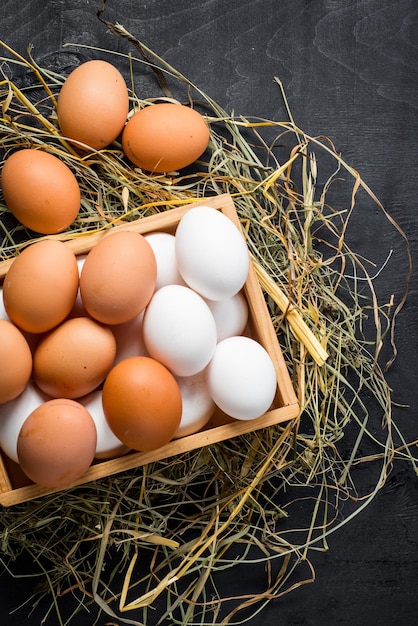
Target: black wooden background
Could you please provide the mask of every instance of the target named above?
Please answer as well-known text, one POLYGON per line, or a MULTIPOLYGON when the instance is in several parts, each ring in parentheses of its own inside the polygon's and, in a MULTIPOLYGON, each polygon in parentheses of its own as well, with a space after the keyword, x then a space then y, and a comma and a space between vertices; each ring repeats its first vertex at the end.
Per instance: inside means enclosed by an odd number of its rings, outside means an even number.
MULTIPOLYGON (((418 183, 418 3, 414 0, 174 0, 108 0, 105 18, 119 22, 204 90, 228 111, 280 120, 286 118, 274 75, 282 79, 296 123, 309 134, 324 134, 331 138, 346 160, 361 172, 362 176, 409 237, 413 259, 417 261, 418 183)), ((329 537, 329 551, 312 555, 316 571, 316 581, 275 602, 250 623, 255 625, 378 624, 384 626, 418 623, 418 480, 410 464, 397 460, 383 490, 367 508, 350 523, 329 537)), ((64 43, 73 42, 126 51, 126 44, 108 34, 95 15, 101 0, 2 0, 0 7, 0 37, 24 55, 29 42, 34 45, 34 55, 41 66, 62 70, 74 64, 76 59, 64 43)), ((407 304, 399 317, 396 334, 398 357, 387 377, 394 390, 396 420, 409 441, 418 438, 417 319, 418 309, 416 275, 414 270, 407 304)), ((406 264, 402 239, 374 211, 367 213, 350 234, 355 244, 381 265, 391 249, 393 253, 384 272, 379 276, 379 289, 400 296, 406 264)), ((9 614, 28 595, 32 580, 15 580, 5 572, 0 575, 0 622, 5 625, 38 624, 42 611, 28 619, 26 609, 9 614)), ((78 624, 93 624, 93 618, 80 618, 78 624)), ((53 614, 45 624, 58 624, 53 614)), ((103 617, 98 626, 112 621, 103 617)), ((372 478, 365 472, 365 483, 372 478)))

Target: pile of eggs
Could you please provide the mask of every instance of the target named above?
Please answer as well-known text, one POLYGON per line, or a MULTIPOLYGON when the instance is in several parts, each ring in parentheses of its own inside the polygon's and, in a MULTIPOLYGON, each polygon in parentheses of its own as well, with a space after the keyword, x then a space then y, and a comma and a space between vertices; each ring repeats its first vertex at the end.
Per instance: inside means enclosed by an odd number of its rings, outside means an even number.
POLYGON ((249 270, 249 255, 245 241, 235 224, 223 213, 209 206, 195 205, 183 215, 174 233, 156 231, 143 235, 128 229, 111 229, 87 254, 77 257, 67 245, 55 239, 41 239, 24 248, 11 265, 2 284, 4 310, 0 322, 0 446, 5 454, 20 465, 25 475, 34 482, 47 487, 62 487, 81 477, 94 460, 116 458, 133 450, 149 451, 204 428, 217 409, 235 420, 253 420, 266 412, 273 403, 277 387, 275 367, 266 349, 247 333, 249 312, 243 289, 249 270))
MULTIPOLYGON (((103 60, 93 60, 83 63, 72 71, 63 84, 58 95, 56 111, 59 132, 64 140, 71 144, 72 149, 84 153, 103 149, 119 138, 123 154, 132 165, 153 174, 167 173, 179 170, 193 163, 204 153, 209 141, 209 128, 204 117, 197 111, 188 106, 172 102, 155 102, 129 112, 130 100, 127 85, 120 71, 110 63, 103 60)), ((41 234, 52 234, 64 231, 73 223, 79 213, 81 201, 80 189, 75 174, 60 156, 36 148, 22 148, 11 153, 6 159, 1 172, 1 185, 5 203, 16 219, 29 229, 41 234)))

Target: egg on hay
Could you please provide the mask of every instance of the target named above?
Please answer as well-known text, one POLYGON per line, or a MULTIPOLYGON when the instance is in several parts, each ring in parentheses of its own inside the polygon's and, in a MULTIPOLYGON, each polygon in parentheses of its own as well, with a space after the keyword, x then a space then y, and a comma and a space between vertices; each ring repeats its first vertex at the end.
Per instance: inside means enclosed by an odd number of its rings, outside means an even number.
POLYGON ((5 160, 1 173, 1 186, 5 202, 8 207, 17 220, 26 227, 40 234, 55 234, 63 231, 73 223, 77 216, 80 209, 81 194, 78 182, 72 170, 59 158, 44 150, 32 148, 23 148, 14 152, 5 160))
POLYGON ((207 147, 210 136, 209 128, 203 116, 196 110, 181 104, 166 102, 160 102, 145 107, 134 113, 125 126, 122 136, 122 145, 124 153, 131 162, 137 166, 152 173, 160 173, 176 171, 190 165, 200 157, 207 147))
MULTIPOLYGON (((148 620, 150 606, 158 612, 160 608, 160 598, 167 595, 167 606, 162 602, 162 611, 179 610, 180 619, 186 613, 190 622, 215 616, 224 608, 222 590, 211 588, 213 595, 209 604, 200 601, 207 590, 201 584, 216 579, 216 573, 226 567, 225 552, 233 541, 237 551, 230 566, 245 562, 248 555, 247 547, 261 552, 257 561, 267 572, 268 598, 288 592, 289 571, 293 576, 296 566, 293 560, 303 553, 303 562, 309 564, 309 550, 325 538, 326 533, 335 529, 341 524, 339 501, 356 493, 356 472, 352 472, 354 456, 340 457, 335 454, 340 438, 344 433, 349 416, 355 416, 350 425, 357 446, 356 450, 361 451, 360 438, 370 435, 373 444, 378 443, 378 454, 372 456, 382 464, 379 481, 371 495, 361 500, 361 510, 385 480, 394 455, 391 427, 392 414, 390 397, 391 392, 378 365, 379 347, 374 345, 374 339, 382 340, 381 328, 366 346, 362 333, 361 322, 368 306, 363 296, 368 288, 373 291, 372 280, 363 282, 365 289, 360 298, 357 290, 348 294, 354 298, 347 308, 346 292, 341 300, 340 285, 346 281, 347 262, 353 263, 354 273, 366 271, 362 258, 357 256, 345 240, 347 221, 355 216, 356 193, 363 182, 353 168, 347 167, 352 206, 349 212, 328 206, 327 191, 337 179, 339 170, 345 163, 330 141, 321 137, 311 138, 293 124, 293 119, 283 122, 264 120, 259 123, 229 114, 199 90, 198 98, 210 111, 207 118, 213 130, 210 139, 210 152, 206 169, 202 177, 177 171, 199 159, 205 149, 206 138, 194 153, 192 161, 174 160, 164 162, 161 152, 153 155, 148 167, 144 160, 135 162, 133 153, 129 156, 128 135, 120 129, 123 153, 116 144, 114 150, 103 150, 100 146, 92 159, 102 178, 95 189, 98 198, 102 192, 109 195, 91 209, 88 220, 76 226, 82 231, 97 225, 99 232, 118 221, 140 218, 180 207, 189 201, 202 200, 202 190, 205 197, 228 194, 228 202, 232 197, 243 221, 253 257, 256 276, 262 284, 262 288, 272 315, 264 307, 266 303, 260 289, 261 299, 255 301, 250 299, 256 292, 245 287, 249 306, 249 334, 255 329, 254 337, 263 337, 262 343, 269 346, 274 358, 279 385, 275 387, 276 391, 271 411, 267 408, 268 420, 258 422, 268 426, 260 431, 251 420, 268 407, 273 395, 272 370, 260 353, 248 359, 226 353, 222 356, 220 346, 228 346, 234 337, 227 337, 217 344, 204 375, 206 400, 214 398, 223 407, 206 426, 201 421, 203 432, 190 435, 191 439, 204 447, 187 449, 185 439, 169 441, 180 433, 183 398, 188 402, 187 393, 193 390, 188 388, 182 395, 181 380, 170 372, 169 368, 159 363, 165 369, 166 383, 152 394, 155 406, 146 405, 138 381, 134 382, 141 369, 143 375, 150 363, 158 363, 157 359, 149 355, 136 355, 118 362, 110 371, 103 385, 103 409, 117 441, 122 441, 123 449, 130 448, 132 452, 120 459, 116 459, 108 466, 97 458, 87 476, 94 477, 97 468, 111 467, 110 473, 117 467, 134 468, 128 459, 156 459, 155 463, 147 464, 143 470, 119 474, 115 480, 107 473, 105 505, 112 505, 109 511, 100 508, 100 516, 104 510, 105 521, 111 519, 113 526, 136 528, 138 523, 138 500, 141 505, 141 515, 157 544, 140 540, 142 553, 149 549, 155 568, 144 576, 146 592, 131 604, 123 604, 132 583, 138 593, 136 583, 129 582, 134 560, 127 559, 124 549, 119 565, 122 573, 128 566, 128 571, 120 605, 121 611, 133 608, 144 611, 140 618, 148 620), (301 528, 298 517, 300 500, 296 495, 307 480, 311 482, 311 497, 303 502, 312 508, 312 522, 301 528), (327 185, 320 187, 317 176, 317 156, 324 148, 327 162, 334 160, 336 165, 330 178, 325 172, 320 175, 327 185), (377 400, 379 404, 379 428, 374 428, 368 406, 363 405, 361 395, 366 381, 368 400, 377 400), (159 411, 166 411, 160 430, 157 420, 138 420, 137 408, 145 405, 146 413, 156 417, 159 411), (319 262, 315 245, 326 248, 328 233, 331 241, 328 251, 334 263, 319 262), (197 584, 161 576, 161 562, 170 576, 172 566, 179 577, 195 575, 197 584), (255 364, 260 356, 262 366, 254 370, 249 385, 245 381, 244 362, 255 364), (252 404, 265 381, 270 381, 264 402, 255 409, 252 404), (265 516, 265 488, 275 517, 280 523, 271 525, 272 516, 265 516), (196 539, 183 544, 180 550, 175 550, 184 538, 182 532, 184 523, 196 539), (277 507, 270 494, 280 498, 286 490, 286 521, 280 503, 277 507), (226 402, 221 387, 239 389, 234 398, 228 397, 226 402), (265 128, 275 134, 274 146, 263 135, 265 128), (278 565, 279 578, 272 578, 273 571, 269 564, 272 560, 278 565), (173 456, 159 456, 157 449, 164 445, 163 455, 168 450, 175 451, 173 456), (154 529, 160 530, 162 521, 169 536, 154 533, 154 529), (339 316, 337 325, 329 311, 337 311, 339 316), (350 380, 352 394, 347 394, 346 380, 350 380), (243 395, 249 399, 241 413, 243 395), (349 181, 354 171, 356 177, 352 188, 349 181), (264 367, 267 373, 261 382, 259 376, 264 367), (293 388, 293 384, 300 384, 297 397, 293 388), (259 536, 271 538, 260 545, 259 536), (300 419, 300 406, 304 408, 303 423, 300 419), (315 200, 320 194, 323 205, 316 204, 315 200), (169 397, 160 391, 165 388, 170 390, 169 397), (132 507, 130 497, 133 493, 136 505, 132 507), (278 331, 283 345, 281 349, 277 339, 278 331), (296 524, 293 532, 291 521, 293 514, 296 524), (290 269, 295 271, 296 280, 292 279, 290 269), (286 525, 285 536, 282 535, 283 521, 286 525), (332 493, 336 500, 323 496, 332 493), (223 434, 217 438, 218 425, 223 434), (187 604, 186 610, 181 604, 184 598, 187 604), (229 420, 224 419, 225 415, 235 415, 229 420), (247 524, 249 511, 251 515, 251 524, 247 524), (206 559, 208 547, 212 558, 206 559), (361 335, 361 341, 357 341, 357 330, 361 335), (206 446, 208 439, 216 444, 206 446), (124 434, 128 431, 130 435, 129 442, 124 434), (275 550, 285 544, 285 550, 275 550), (193 598, 189 595, 190 589, 195 594, 193 598), (327 362, 328 354, 331 362, 329 368, 327 362), (146 453, 137 455, 136 449, 146 453), (196 494, 203 499, 196 502, 196 494), (180 506, 172 506, 175 499, 180 506), (179 175, 158 176, 166 173, 179 175), (330 212, 322 211, 325 205, 330 212), (176 606, 172 607, 174 594, 176 606), (342 350, 349 343, 350 349, 342 350), (333 245, 337 237, 338 247, 333 245), (241 394, 242 389, 250 395, 241 394), (179 558, 183 561, 179 569, 179 558), (185 596, 180 595, 187 588, 185 596)), ((99 528, 94 526, 93 537, 100 540, 100 552, 95 566, 97 589, 97 599, 111 611, 109 600, 120 594, 120 589, 115 593, 109 588, 105 565, 108 547, 114 545, 113 538, 102 535, 102 517, 99 528), (103 597, 98 589, 103 582, 103 597)), ((206 303, 216 302, 212 310, 216 314, 232 293, 239 293, 242 277, 235 282, 232 290, 215 291, 216 283, 224 288, 228 274, 225 267, 208 289, 198 287, 198 281, 192 287, 206 303)), ((81 499, 73 489, 61 499, 65 507, 72 501, 83 506, 73 508, 88 518, 90 514, 97 518, 97 506, 92 513, 85 489, 91 492, 93 505, 103 502, 103 481, 95 481, 83 488, 81 499)), ((170 79, 178 78, 182 86, 188 86, 184 98, 192 102, 193 85, 167 63, 145 47, 150 59, 143 62, 153 70, 159 65, 170 74, 170 79)), ((69 539, 68 554, 74 559, 70 562, 71 574, 78 574, 78 591, 85 595, 90 593, 91 578, 83 579, 85 571, 83 559, 76 563, 77 555, 72 551, 74 535, 69 539)), ((38 507, 31 507, 41 530, 43 525, 42 510, 48 515, 52 525, 57 524, 63 539, 67 529, 53 507, 57 499, 38 507)), ((262 593, 255 592, 236 597, 236 608, 231 607, 230 619, 237 614, 235 608, 248 610, 255 603, 266 602, 264 588, 262 593)), ((204 268, 195 276, 193 271, 189 273, 182 261, 179 247, 178 266, 182 279, 186 285, 196 279, 206 285, 204 268)), ((159 104, 150 104, 154 94, 145 94, 144 106, 125 123, 125 130, 135 128, 133 122, 142 112, 155 110, 159 104)), ((77 546, 85 539, 91 544, 93 526, 80 524, 76 531, 77 546)), ((92 139, 78 140, 72 138, 68 145, 78 148, 95 150, 92 139)), ((93 182, 90 171, 84 169, 92 154, 79 159, 80 171, 86 173, 85 189, 93 182)), ((20 500, 19 489, 2 494, 3 502, 10 503, 20 500)), ((202 256, 203 246, 196 245, 194 259, 189 262, 192 269, 199 266, 198 257, 202 256)), ((136 43, 135 38, 118 25, 113 32, 128 38, 129 42, 136 43)), ((373 315, 380 320, 380 305, 373 297, 373 315)), ((62 562, 56 564, 56 581, 61 584, 62 562)), ((124 537, 122 542, 134 541, 135 557, 138 539, 136 535, 124 537)), ((242 309, 236 320, 238 329, 247 312, 242 309)), ((117 276, 121 279, 127 264, 120 264, 117 276)), ((118 319, 114 323, 119 326, 135 324, 118 319)), ((306 581, 305 571, 292 587, 306 581)), ((145 385, 148 389, 157 382, 154 377, 145 385)), ((387 307, 381 315, 387 322, 387 307)), ((40 541, 38 545, 43 555, 44 544, 40 541)), ((144 307, 144 320, 147 306, 152 302, 152 297, 144 307)), ((212 258, 216 264, 216 245, 212 258)), ((365 185, 363 191, 372 195, 365 185)), ((132 59, 133 71, 137 60, 132 59)), ((185 108, 193 112, 193 105, 185 108)), ((371 454, 364 461, 373 459, 371 454)), ((228 604, 233 599, 227 597, 228 604)), ((61 131, 64 142, 65 133, 61 131)))
POLYGON ((69 74, 61 88, 58 96, 57 111, 58 122, 62 133, 65 137, 75 142, 76 146, 84 150, 91 148, 97 150, 104 148, 114 141, 121 132, 125 123, 129 108, 129 96, 126 83, 120 71, 112 64, 103 60, 91 60, 81 64, 69 74))

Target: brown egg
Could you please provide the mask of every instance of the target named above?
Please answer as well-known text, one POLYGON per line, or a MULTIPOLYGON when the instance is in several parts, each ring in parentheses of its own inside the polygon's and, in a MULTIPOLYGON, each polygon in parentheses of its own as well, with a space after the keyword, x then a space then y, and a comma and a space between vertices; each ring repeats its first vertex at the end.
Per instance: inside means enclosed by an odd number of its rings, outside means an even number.
POLYGON ((181 104, 169 103, 159 103, 147 106, 134 114, 125 126, 122 136, 122 144, 125 155, 136 165, 142 169, 157 173, 168 172, 180 169, 194 162, 205 150, 209 141, 209 128, 203 116, 195 110, 181 104))
POLYGON ((182 398, 178 384, 171 372, 156 360, 143 356, 134 356, 121 361, 111 370, 106 379, 103 387, 102 398, 104 414, 111 429, 118 439, 128 447, 136 450, 147 451, 155 449, 169 442, 179 426, 182 412, 182 398))
POLYGON ((105 324, 119 324, 127 322, 137 316, 146 307, 155 289, 157 270, 156 260, 151 246, 141 234, 129 231, 119 231, 111 233, 105 237, 88 253, 82 268, 80 278, 80 293, 83 304, 90 316, 105 324))
POLYGON ((79 398, 91 392, 100 385, 111 368, 116 354, 116 341, 112 331, 108 328, 87 317, 79 317, 66 320, 41 339, 35 351, 33 359, 33 377, 39 388, 51 397, 79 398))
POLYGON ((17 219, 26 227, 36 232, 44 234, 53 234, 63 231, 73 223, 78 214, 80 207, 80 189, 76 178, 68 166, 53 154, 36 149, 21 149, 7 158, 3 166, 1 174, 1 184, 6 205, 17 219))
POLYGON ((67 486, 82 476, 93 462, 97 437, 95 424, 87 409, 79 403, 68 399, 59 398, 47 401, 33 411, 25 421, 19 433, 17 445, 17 452, 20 465, 27 476, 36 483, 51 488, 67 486))
POLYGON ((110 63, 102 60, 93 60, 84 63, 72 71, 64 83, 59 94, 57 108, 57 113, 59 125, 64 136, 98 150, 107 146, 119 136, 126 121, 129 108, 129 100, 128 91, 124 78, 117 68, 110 63))
POLYGON ((0 403, 4 403, 16 398, 23 392, 29 380, 32 370, 32 354, 29 345, 21 331, 9 321, 0 319, 0 403))
POLYGON ((56 240, 40 240, 25 248, 13 261, 5 277, 3 287, 3 299, 6 312, 11 321, 25 331, 32 333, 42 333, 48 331, 64 320, 71 310, 76 300, 79 281, 78 267, 75 255, 63 242, 56 240))

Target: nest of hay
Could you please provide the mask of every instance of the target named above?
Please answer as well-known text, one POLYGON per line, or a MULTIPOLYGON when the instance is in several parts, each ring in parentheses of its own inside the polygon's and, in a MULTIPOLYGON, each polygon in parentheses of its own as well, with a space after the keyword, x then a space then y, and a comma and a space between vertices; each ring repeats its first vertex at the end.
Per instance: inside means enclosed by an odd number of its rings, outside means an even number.
MULTIPOLYGON (((276 79, 285 122, 230 115, 206 94, 117 24, 104 23, 108 29, 126 41, 129 51, 114 58, 132 83, 131 106, 141 106, 157 98, 175 99, 201 110, 210 127, 210 145, 201 159, 186 171, 152 176, 128 164, 117 141, 106 149, 79 155, 59 133, 55 111, 56 99, 65 77, 39 67, 30 52, 25 59, 3 44, 0 135, 2 159, 14 148, 33 146, 59 156, 75 173, 82 192, 82 206, 77 220, 58 238, 66 240, 176 207, 204 197, 225 193, 232 195, 300 405, 300 417, 285 424, 280 424, 0 511, 0 559, 12 574, 20 553, 29 553, 35 562, 33 607, 47 597, 61 625, 60 597, 74 595, 74 613, 97 609, 124 624, 238 624, 256 614, 268 602, 314 580, 310 550, 327 550, 327 535, 348 522, 368 504, 383 485, 396 453, 416 462, 393 421, 390 390, 383 370, 395 359, 394 322, 406 298, 409 274, 405 276, 405 291, 399 301, 380 301, 373 279, 384 270, 352 248, 347 234, 359 211, 378 210, 394 234, 404 239, 409 263, 407 238, 354 168, 347 163, 327 137, 310 137, 294 123, 281 82, 276 79), (226 582, 232 568, 252 568, 254 582, 249 589, 231 589, 226 582), (359 492, 358 477, 365 465, 372 466, 374 486, 368 493, 359 492), (146 74, 154 89, 144 101, 135 92, 135 77, 146 74), (23 87, 12 80, 17 66, 30 78, 23 87), (383 341, 393 349, 387 363, 380 364, 383 341), (123 577, 122 589, 115 583, 123 577)), ((33 241, 33 235, 16 222, 1 202, 1 261, 13 258, 23 246, 33 241)), ((113 52, 78 46, 87 55, 112 59, 113 52)))

